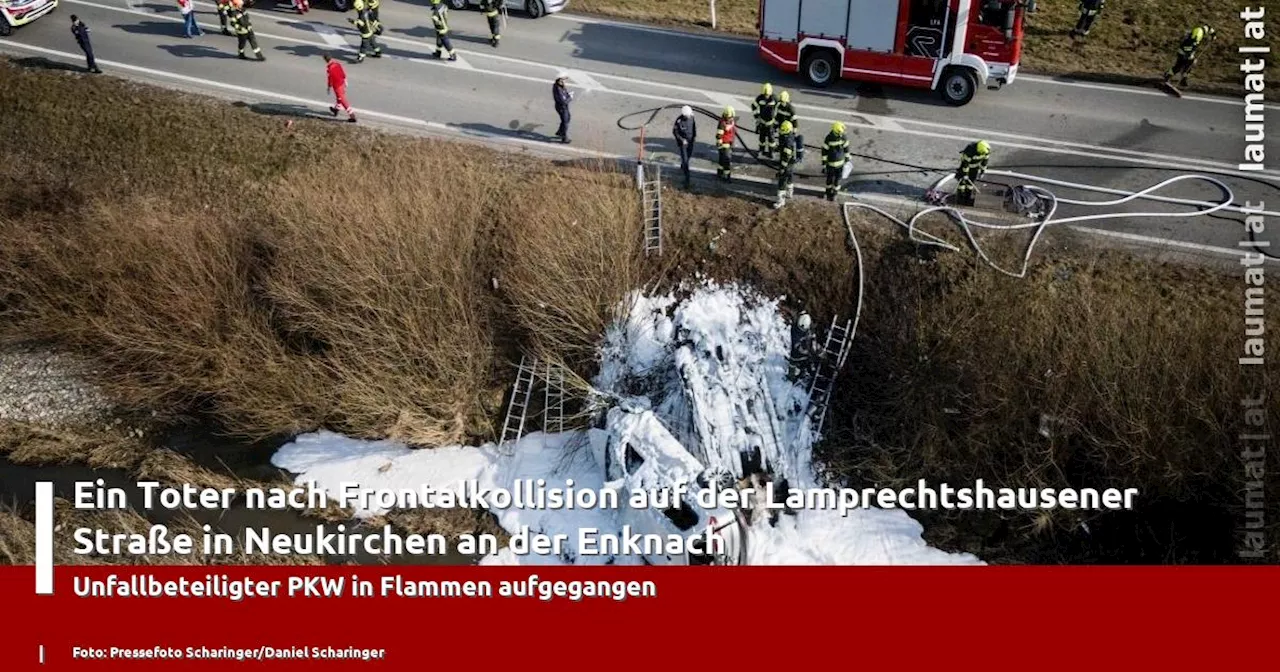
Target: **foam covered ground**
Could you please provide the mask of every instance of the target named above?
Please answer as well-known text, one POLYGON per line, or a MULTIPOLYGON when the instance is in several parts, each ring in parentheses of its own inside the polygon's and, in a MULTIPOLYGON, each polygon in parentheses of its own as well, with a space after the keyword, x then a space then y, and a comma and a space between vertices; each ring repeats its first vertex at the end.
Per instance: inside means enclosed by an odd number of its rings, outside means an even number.
MULTIPOLYGON (((757 448, 775 473, 785 475, 792 487, 823 486, 812 462, 812 435, 805 384, 787 378, 790 328, 775 302, 736 287, 705 284, 670 296, 632 296, 625 317, 607 331, 601 351, 601 370, 594 383, 604 399, 652 409, 661 422, 605 428, 617 432, 670 433, 666 436, 627 436, 628 441, 667 442, 673 436, 706 467, 741 475, 740 451, 757 448)), ((553 487, 603 487, 604 475, 579 432, 529 434, 505 454, 492 445, 413 450, 392 442, 355 440, 325 431, 301 436, 277 451, 272 463, 332 491, 342 482, 357 482, 368 488, 456 487, 472 478, 485 487, 510 488, 518 479, 543 478, 553 487)), ((775 527, 762 520, 749 529, 749 564, 975 564, 980 562, 969 554, 951 554, 928 546, 922 538, 922 527, 902 510, 866 509, 842 517, 834 511, 806 510, 780 518, 775 527)), ((582 526, 617 532, 623 523, 617 510, 537 510, 513 508, 494 512, 503 528, 514 533, 523 525, 548 534, 567 534, 572 541, 582 526)), ((635 557, 577 557, 573 543, 565 557, 516 556, 505 552, 483 562, 507 564, 638 562, 635 557)), ((365 517, 381 511, 360 511, 365 517)), ((857 384, 845 378, 839 384, 857 384)))

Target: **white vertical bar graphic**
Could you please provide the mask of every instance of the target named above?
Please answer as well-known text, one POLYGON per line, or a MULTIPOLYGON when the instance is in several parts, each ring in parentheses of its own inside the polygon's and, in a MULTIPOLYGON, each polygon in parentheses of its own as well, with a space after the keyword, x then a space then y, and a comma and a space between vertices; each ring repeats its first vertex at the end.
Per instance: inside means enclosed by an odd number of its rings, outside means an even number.
POLYGON ((54 593, 53 574, 53 482, 36 482, 35 487, 35 517, 36 549, 35 553, 36 577, 36 594, 49 595, 54 593))
POLYGON ((43 645, 39 645, 39 662, 41 665, 45 664, 45 650, 43 645))

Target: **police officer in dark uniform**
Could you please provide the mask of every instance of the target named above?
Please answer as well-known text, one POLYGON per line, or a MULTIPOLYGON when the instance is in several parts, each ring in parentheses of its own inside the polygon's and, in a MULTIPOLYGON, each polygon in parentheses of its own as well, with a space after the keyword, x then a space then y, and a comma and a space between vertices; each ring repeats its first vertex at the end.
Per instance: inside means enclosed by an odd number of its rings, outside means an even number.
POLYGON ((101 73, 101 70, 97 67, 89 35, 89 28, 75 15, 71 15, 71 31, 76 40, 78 45, 85 54, 87 65, 87 70, 92 73, 101 73))

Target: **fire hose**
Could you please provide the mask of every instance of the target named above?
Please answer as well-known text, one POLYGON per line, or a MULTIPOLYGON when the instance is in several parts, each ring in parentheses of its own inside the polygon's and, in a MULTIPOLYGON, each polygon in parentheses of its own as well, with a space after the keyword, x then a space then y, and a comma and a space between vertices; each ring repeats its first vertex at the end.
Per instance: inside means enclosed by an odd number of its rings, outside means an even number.
MULTIPOLYGON (((848 216, 849 209, 855 208, 869 210, 884 216, 905 229, 910 240, 919 244, 958 252, 961 248, 919 228, 920 221, 929 214, 940 212, 949 216, 961 229, 969 244, 983 261, 996 271, 1014 278, 1025 278, 1030 265, 1030 259, 1041 236, 1049 226, 1126 218, 1182 218, 1206 216, 1228 209, 1235 210, 1233 193, 1229 186, 1216 178, 1195 174, 1178 175, 1136 192, 1128 192, 1091 185, 1055 180, 1013 172, 993 169, 987 173, 1087 191, 1121 194, 1119 198, 1095 201, 1063 198, 1042 187, 1027 185, 1023 187, 1045 203, 1044 216, 1037 221, 1014 224, 999 224, 977 220, 956 207, 938 205, 921 210, 905 221, 879 207, 858 201, 846 201, 843 210, 849 233, 853 235, 848 216), (1204 205, 1200 202, 1152 195, 1169 185, 1192 180, 1206 182, 1220 189, 1222 199, 1206 208, 1190 212, 1109 212, 1055 219, 1056 212, 1061 204, 1089 207, 1113 207, 1140 199, 1179 204, 1204 205), (1007 231, 1032 229, 1033 233, 1024 250, 1020 268, 1015 271, 1003 268, 992 260, 976 239, 973 229, 983 229, 1007 231)), ((939 190, 955 177, 949 173, 934 184, 934 189, 939 190)), ((1280 214, 1260 210, 1257 214, 1280 216, 1280 214)), ((1274 257, 1258 247, 1259 252, 1274 257)))
MULTIPOLYGON (((1037 221, 1011 225, 976 221, 955 208, 939 204, 921 211, 904 221, 875 206, 859 201, 846 202, 844 212, 850 207, 866 209, 883 215, 906 229, 912 240, 921 244, 957 251, 956 247, 933 235, 918 229, 916 224, 927 214, 942 212, 957 222, 981 258, 1001 272, 1014 277, 1025 277, 1030 257, 1044 230, 1051 225, 1066 224, 1127 218, 1218 217, 1225 211, 1240 213, 1242 209, 1234 205, 1234 193, 1223 181, 1205 174, 1181 174, 1136 192, 1053 179, 1007 170, 1011 168, 1051 168, 1056 166, 1041 164, 1015 164, 989 169, 987 174, 1083 191, 1111 194, 1120 197, 1112 200, 1094 201, 1062 198, 1045 188, 1027 184, 1011 188, 1034 196, 1042 201, 1044 215, 1037 221), (1035 229, 1033 236, 1025 250, 1020 271, 1014 272, 995 266, 971 234, 974 228, 1008 230, 1035 229), (1114 212, 1054 219, 1060 205, 1091 207, 1117 206, 1139 199, 1178 205, 1196 206, 1201 209, 1190 212, 1114 212), (1191 180, 1209 183, 1221 191, 1222 199, 1217 204, 1153 194, 1170 185, 1191 180)), ((936 167, 913 164, 855 152, 848 152, 849 157, 891 165, 903 169, 891 171, 859 171, 854 175, 879 175, 895 173, 943 173, 943 177, 934 183, 931 192, 939 192, 954 179, 954 167, 936 167)), ((631 113, 618 118, 617 126, 623 130, 636 131, 648 126, 665 110, 679 110, 684 105, 670 104, 631 113), (639 124, 630 124, 626 121, 647 114, 639 124)), ((776 170, 778 163, 762 156, 744 140, 744 134, 758 135, 753 129, 739 126, 734 140, 754 163, 776 170)), ((1248 229, 1252 250, 1274 260, 1280 257, 1259 244, 1252 229, 1248 229)), ((1278 186, 1253 176, 1230 174, 1233 179, 1252 182, 1273 188, 1278 186)), ((689 105, 694 112, 718 121, 721 114, 702 107, 689 105)), ((1131 169, 1127 166, 1091 165, 1072 167, 1095 169, 1131 169)), ((822 174, 795 171, 795 176, 805 178, 824 178, 822 174)), ((1280 212, 1258 210, 1249 213, 1280 218, 1280 212)), ((1178 168, 1151 167, 1144 170, 1173 171, 1178 168)), ((804 148, 822 151, 820 146, 804 144, 804 148)), ((848 179, 850 162, 842 179, 848 179)))

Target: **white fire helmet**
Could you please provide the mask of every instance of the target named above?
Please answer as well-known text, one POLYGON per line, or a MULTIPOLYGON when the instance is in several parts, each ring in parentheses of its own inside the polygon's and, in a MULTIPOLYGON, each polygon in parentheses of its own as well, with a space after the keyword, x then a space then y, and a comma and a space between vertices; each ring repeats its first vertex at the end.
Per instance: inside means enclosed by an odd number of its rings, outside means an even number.
POLYGON ((681 116, 687 118, 692 118, 693 112, 690 106, 686 105, 681 108, 681 116))
POLYGON ((807 331, 811 328, 811 318, 808 313, 801 313, 798 319, 798 325, 800 329, 807 331))

